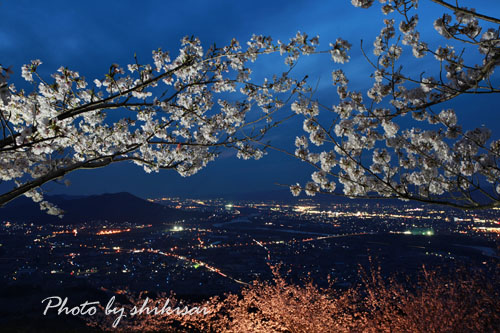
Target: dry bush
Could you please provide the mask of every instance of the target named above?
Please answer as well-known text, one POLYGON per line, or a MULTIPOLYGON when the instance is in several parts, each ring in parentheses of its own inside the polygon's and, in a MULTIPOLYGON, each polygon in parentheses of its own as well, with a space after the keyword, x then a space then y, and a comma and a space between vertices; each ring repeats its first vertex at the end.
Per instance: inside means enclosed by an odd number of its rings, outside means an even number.
POLYGON ((500 330, 500 300, 498 272, 489 275, 484 272, 475 272, 463 269, 455 271, 453 275, 443 275, 436 272, 429 272, 424 269, 418 283, 412 284, 398 282, 393 278, 384 280, 379 271, 371 274, 369 278, 364 281, 364 288, 358 288, 359 302, 360 306, 358 311, 363 314, 356 323, 357 330, 365 332, 395 331, 400 332, 496 332, 500 330))
POLYGON ((350 306, 351 291, 340 292, 332 288, 322 289, 317 287, 310 281, 306 281, 303 286, 288 283, 279 273, 277 268, 273 268, 274 278, 269 282, 254 282, 251 286, 243 289, 240 295, 230 295, 223 300, 224 304, 222 309, 215 321, 202 323, 203 327, 218 332, 321 332, 326 330, 341 331, 348 330, 354 320, 353 313, 344 310, 350 306))
MULTIPOLYGON (((127 331, 198 332, 288 332, 293 333, 310 332, 500 332, 500 288, 498 272, 473 271, 464 269, 454 271, 453 276, 423 270, 418 282, 414 283, 398 281, 394 278, 384 279, 379 269, 373 269, 368 273, 361 272, 363 278, 360 284, 345 290, 339 290, 332 287, 319 288, 310 281, 305 281, 302 285, 289 283, 279 273, 279 268, 273 268, 274 277, 272 281, 260 282, 256 281, 250 286, 243 289, 240 294, 229 294, 222 298, 215 297, 202 304, 190 304, 189 307, 197 306, 206 306, 211 313, 207 315, 185 316, 172 315, 154 316, 145 315, 129 320, 123 320, 117 330, 127 331)), ((98 324, 103 329, 110 329, 110 317, 107 323, 98 324)), ((164 304, 165 298, 155 300, 160 304, 164 304)), ((139 304, 138 300, 132 301, 139 304)))

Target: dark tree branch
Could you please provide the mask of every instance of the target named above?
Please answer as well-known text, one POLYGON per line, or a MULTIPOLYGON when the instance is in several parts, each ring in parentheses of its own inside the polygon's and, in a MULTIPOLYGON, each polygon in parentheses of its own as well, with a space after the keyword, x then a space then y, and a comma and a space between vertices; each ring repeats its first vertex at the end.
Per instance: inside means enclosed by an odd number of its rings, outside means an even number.
POLYGON ((468 14, 481 19, 487 21, 498 24, 500 24, 500 19, 499 19, 481 14, 456 6, 447 3, 441 0, 430 0, 433 2, 443 6, 449 9, 466 14, 468 14))

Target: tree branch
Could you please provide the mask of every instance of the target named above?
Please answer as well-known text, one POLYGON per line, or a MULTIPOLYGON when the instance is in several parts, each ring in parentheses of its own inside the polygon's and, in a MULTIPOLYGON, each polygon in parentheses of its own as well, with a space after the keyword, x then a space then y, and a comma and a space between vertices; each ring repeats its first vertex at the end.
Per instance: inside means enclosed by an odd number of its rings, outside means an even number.
POLYGON ((104 157, 99 160, 95 161, 87 161, 73 164, 66 167, 55 170, 47 174, 32 181, 26 183, 4 194, 0 195, 0 207, 19 196, 29 191, 41 186, 46 183, 52 180, 63 176, 68 173, 78 169, 91 169, 103 167, 108 165, 113 162, 113 157, 104 157))
POLYGON ((481 14, 456 6, 454 6, 445 2, 441 0, 430 0, 433 2, 443 6, 449 9, 466 14, 468 14, 481 19, 487 21, 498 24, 500 24, 500 19, 499 19, 481 14))

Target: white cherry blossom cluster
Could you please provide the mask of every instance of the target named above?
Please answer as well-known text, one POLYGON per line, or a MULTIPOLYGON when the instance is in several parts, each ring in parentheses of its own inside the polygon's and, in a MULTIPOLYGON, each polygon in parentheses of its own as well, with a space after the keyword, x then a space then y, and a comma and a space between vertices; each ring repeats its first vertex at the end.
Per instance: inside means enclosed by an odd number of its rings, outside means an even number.
MULTIPOLYGON (((225 47, 204 49, 196 37, 184 37, 177 57, 159 49, 152 52, 153 64, 141 64, 138 60, 124 67, 113 63, 105 76, 88 81, 77 72, 61 66, 52 76, 51 82, 40 76, 37 70, 42 62, 36 59, 21 68, 22 77, 31 84, 32 91, 17 90, 13 85, 7 86, 8 70, 0 67, 2 94, 0 105, 0 181, 11 182, 14 188, 0 195, 0 206, 21 195, 29 196, 50 214, 61 214, 58 209, 43 199, 42 185, 50 181, 61 179, 73 170, 99 168, 116 162, 129 161, 141 166, 146 172, 157 172, 162 169, 173 169, 183 176, 193 175, 217 157, 221 148, 236 149, 238 157, 259 159, 265 154, 256 143, 268 130, 276 125, 275 115, 293 94, 309 92, 304 80, 295 80, 289 76, 290 70, 300 55, 316 53, 319 39, 299 32, 289 42, 275 41, 265 36, 253 36, 243 47, 234 39, 225 47), (275 75, 259 83, 252 81, 250 63, 267 53, 281 53, 288 65, 282 75, 275 75)), ((348 45, 339 40, 332 51, 341 59, 348 45)))
MULTIPOLYGON (((308 97, 300 96, 292 105, 292 110, 304 117, 303 129, 309 136, 297 136, 295 156, 314 167, 310 182, 303 186, 296 184, 290 188, 293 195, 298 196, 303 189, 308 196, 319 192, 339 194, 336 184, 342 184, 343 195, 351 197, 389 197, 448 205, 468 209, 495 207, 500 206, 500 140, 492 138, 492 132, 485 127, 463 130, 454 109, 442 104, 463 94, 491 94, 500 93, 500 87, 494 85, 495 80, 491 80, 494 70, 500 63, 499 19, 476 13, 474 9, 456 6, 454 12, 440 16, 434 23, 435 30, 446 39, 452 39, 469 52, 475 52, 476 63, 465 62, 463 51, 457 52, 452 45, 438 45, 432 48, 422 40, 418 30, 417 0, 380 0, 384 17, 383 26, 373 45, 374 60, 366 57, 374 69, 372 87, 366 91, 366 102, 362 92, 349 90, 347 75, 340 69, 333 70, 332 77, 340 101, 331 108, 314 106, 322 105, 308 97), (411 58, 419 59, 430 55, 440 63, 441 72, 431 73, 424 72, 417 78, 403 72, 404 65, 409 59, 405 54, 408 49, 411 58), (332 123, 320 120, 319 113, 322 108, 337 115, 332 123), (411 127, 398 119, 409 114, 414 120, 411 127), (496 28, 482 28, 481 20, 496 23, 496 28)), ((353 6, 365 8, 372 6, 374 1, 352 1, 353 6)), ((443 1, 433 1, 442 5, 443 1)))

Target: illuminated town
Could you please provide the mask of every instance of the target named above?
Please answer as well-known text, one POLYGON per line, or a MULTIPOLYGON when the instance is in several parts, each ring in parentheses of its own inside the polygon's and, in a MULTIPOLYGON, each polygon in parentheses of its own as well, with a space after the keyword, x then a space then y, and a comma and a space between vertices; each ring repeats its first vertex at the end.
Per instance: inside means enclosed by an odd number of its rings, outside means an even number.
POLYGON ((473 212, 430 207, 357 203, 319 203, 311 199, 301 199, 295 202, 206 200, 171 198, 150 198, 149 202, 189 212, 196 211, 202 215, 168 222, 141 223, 117 221, 90 221, 83 223, 64 225, 47 224, 39 225, 34 221, 18 222, 3 220, 0 228, 1 274, 2 284, 11 286, 37 283, 43 288, 85 285, 118 293, 124 290, 172 291, 186 297, 204 297, 237 290, 257 278, 265 279, 271 275, 269 265, 280 263, 289 268, 288 277, 299 279, 309 273, 320 285, 332 276, 339 287, 348 286, 356 280, 359 265, 366 265, 373 259, 388 272, 417 270, 423 265, 446 267, 458 262, 486 265, 493 259, 498 259, 494 241, 500 237, 500 213, 499 209, 473 212))

